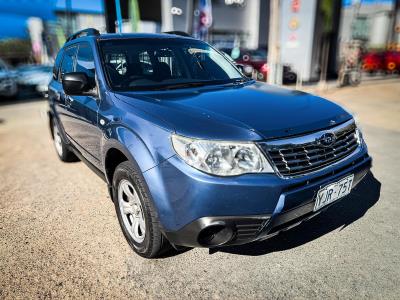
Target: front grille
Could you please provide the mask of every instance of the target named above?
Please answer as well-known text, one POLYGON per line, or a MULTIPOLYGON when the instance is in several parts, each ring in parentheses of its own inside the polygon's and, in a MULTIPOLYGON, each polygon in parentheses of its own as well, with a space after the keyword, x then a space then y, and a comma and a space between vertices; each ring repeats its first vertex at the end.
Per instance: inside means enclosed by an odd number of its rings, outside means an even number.
POLYGON ((349 155, 357 149, 358 145, 356 134, 356 126, 354 121, 350 121, 331 129, 304 136, 287 139, 268 142, 262 144, 262 147, 281 175, 287 177, 302 175, 314 171, 319 170, 326 166, 342 159, 349 155), (325 133, 333 133, 336 139, 330 146, 323 146, 319 140, 325 133))

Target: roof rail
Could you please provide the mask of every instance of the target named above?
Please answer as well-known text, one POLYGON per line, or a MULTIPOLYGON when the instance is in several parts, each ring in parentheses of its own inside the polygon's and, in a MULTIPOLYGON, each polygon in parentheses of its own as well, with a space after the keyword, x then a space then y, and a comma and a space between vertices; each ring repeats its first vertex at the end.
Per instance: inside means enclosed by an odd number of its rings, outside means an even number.
POLYGON ((88 28, 81 30, 71 35, 67 38, 66 42, 73 40, 82 36, 95 36, 100 35, 100 33, 97 29, 93 28, 88 28))
POLYGON ((168 31, 166 32, 162 32, 165 34, 170 34, 182 36, 187 37, 193 37, 187 33, 183 31, 168 31))

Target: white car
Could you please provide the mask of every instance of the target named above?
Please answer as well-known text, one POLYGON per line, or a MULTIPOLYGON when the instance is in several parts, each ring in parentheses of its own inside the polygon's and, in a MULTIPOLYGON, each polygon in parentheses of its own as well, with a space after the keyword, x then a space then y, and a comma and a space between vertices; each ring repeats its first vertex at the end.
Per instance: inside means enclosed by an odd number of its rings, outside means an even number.
POLYGON ((17 73, 18 77, 17 81, 19 86, 30 88, 31 90, 41 94, 46 95, 48 90, 48 85, 51 79, 52 75, 52 67, 44 65, 24 65, 17 68, 17 73))

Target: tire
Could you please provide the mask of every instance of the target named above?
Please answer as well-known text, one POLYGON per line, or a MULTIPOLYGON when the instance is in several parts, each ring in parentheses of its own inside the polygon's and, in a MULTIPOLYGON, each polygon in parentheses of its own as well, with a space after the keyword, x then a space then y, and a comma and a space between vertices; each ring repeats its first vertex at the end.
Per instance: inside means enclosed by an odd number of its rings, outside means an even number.
POLYGON ((79 161, 79 160, 73 152, 69 150, 68 145, 64 143, 63 139, 62 139, 58 125, 54 120, 51 121, 52 129, 52 133, 55 149, 58 156, 61 161, 66 162, 74 162, 79 161))
POLYGON ((119 223, 123 233, 128 243, 135 252, 139 255, 146 258, 153 258, 158 256, 168 249, 169 244, 161 232, 159 223, 157 213, 152 203, 148 189, 144 179, 136 167, 130 161, 125 161, 117 166, 113 178, 112 187, 113 199, 119 223))

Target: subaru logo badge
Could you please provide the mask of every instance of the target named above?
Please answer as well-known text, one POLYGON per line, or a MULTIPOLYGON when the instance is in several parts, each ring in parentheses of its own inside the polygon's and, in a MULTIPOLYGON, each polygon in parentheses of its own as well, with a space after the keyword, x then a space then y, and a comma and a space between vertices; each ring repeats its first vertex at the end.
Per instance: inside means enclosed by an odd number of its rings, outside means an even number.
POLYGON ((336 138, 335 134, 329 132, 324 134, 319 138, 317 140, 318 144, 324 147, 328 147, 332 145, 336 140, 336 138))

